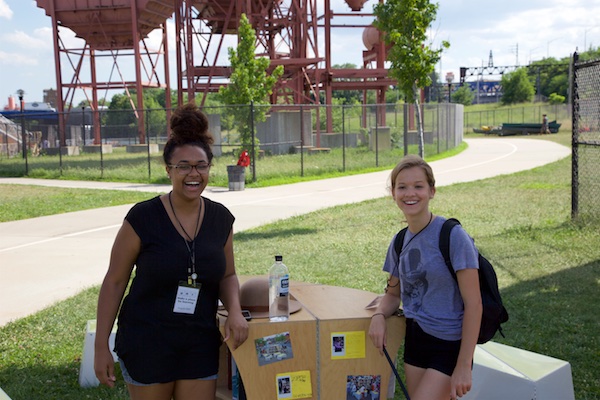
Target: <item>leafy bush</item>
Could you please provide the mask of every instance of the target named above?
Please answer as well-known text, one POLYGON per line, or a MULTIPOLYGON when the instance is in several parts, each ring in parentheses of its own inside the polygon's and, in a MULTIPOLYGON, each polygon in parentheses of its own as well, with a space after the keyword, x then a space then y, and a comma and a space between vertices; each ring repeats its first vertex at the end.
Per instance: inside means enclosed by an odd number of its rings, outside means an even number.
POLYGON ((548 100, 549 104, 553 105, 558 104, 563 104, 565 101, 565 97, 556 93, 551 93, 548 100))

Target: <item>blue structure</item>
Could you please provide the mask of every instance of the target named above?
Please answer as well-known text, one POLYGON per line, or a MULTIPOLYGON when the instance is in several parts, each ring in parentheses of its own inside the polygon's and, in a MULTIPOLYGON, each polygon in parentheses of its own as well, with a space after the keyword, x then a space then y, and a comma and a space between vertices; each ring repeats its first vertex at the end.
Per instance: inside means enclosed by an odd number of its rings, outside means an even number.
POLYGON ((469 82, 464 82, 464 85, 468 85, 471 90, 475 95, 474 103, 486 103, 497 102, 501 98, 503 93, 501 83, 500 81, 471 81, 469 82))
POLYGON ((54 124, 58 124, 58 113, 55 111, 29 110, 22 110, 24 111, 16 110, 8 110, 4 111, 0 111, 1 115, 11 120, 16 121, 20 121, 22 117, 25 120, 31 120, 42 121, 54 124))

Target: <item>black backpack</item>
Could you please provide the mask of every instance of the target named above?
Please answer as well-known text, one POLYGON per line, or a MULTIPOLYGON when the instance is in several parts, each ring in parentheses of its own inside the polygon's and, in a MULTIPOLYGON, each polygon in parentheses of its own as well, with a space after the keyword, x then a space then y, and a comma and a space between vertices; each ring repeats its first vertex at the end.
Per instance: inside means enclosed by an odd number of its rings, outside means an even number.
MULTIPOLYGON (((483 310, 480 330, 477 343, 482 344, 492 339, 497 331, 504 337, 502 330, 501 324, 507 322, 509 318, 508 313, 503 305, 498 286, 497 276, 492 265, 486 258, 479 254, 478 260, 479 264, 479 269, 478 271, 483 310)), ((444 222, 440 235, 439 243, 439 247, 449 271, 455 280, 457 280, 456 274, 452 266, 449 253, 450 245, 450 232, 453 227, 460 224, 458 220, 451 218, 444 222)), ((403 228, 396 237, 394 247, 397 254, 401 252, 407 228, 403 228)))

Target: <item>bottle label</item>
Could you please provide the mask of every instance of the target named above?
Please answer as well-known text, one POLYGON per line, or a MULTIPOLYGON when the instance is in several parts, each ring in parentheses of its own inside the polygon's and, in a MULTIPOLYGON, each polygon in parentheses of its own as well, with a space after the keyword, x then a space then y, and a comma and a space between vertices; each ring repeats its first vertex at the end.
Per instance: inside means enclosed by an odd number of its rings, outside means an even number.
POLYGON ((284 297, 288 295, 289 291, 289 275, 284 275, 280 280, 279 291, 279 295, 280 297, 284 297))

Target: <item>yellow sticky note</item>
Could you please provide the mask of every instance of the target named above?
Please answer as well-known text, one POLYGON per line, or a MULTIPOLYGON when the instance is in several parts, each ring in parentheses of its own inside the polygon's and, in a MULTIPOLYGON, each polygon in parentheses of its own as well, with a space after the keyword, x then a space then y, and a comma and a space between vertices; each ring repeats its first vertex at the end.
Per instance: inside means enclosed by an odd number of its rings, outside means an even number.
POLYGON ((312 387, 310 373, 309 369, 303 371, 299 371, 277 374, 276 377, 276 389, 278 394, 277 399, 297 399, 312 398, 312 387))
POLYGON ((331 359, 348 359, 365 358, 366 354, 366 350, 365 331, 352 331, 350 332, 335 332, 331 334, 331 359))

